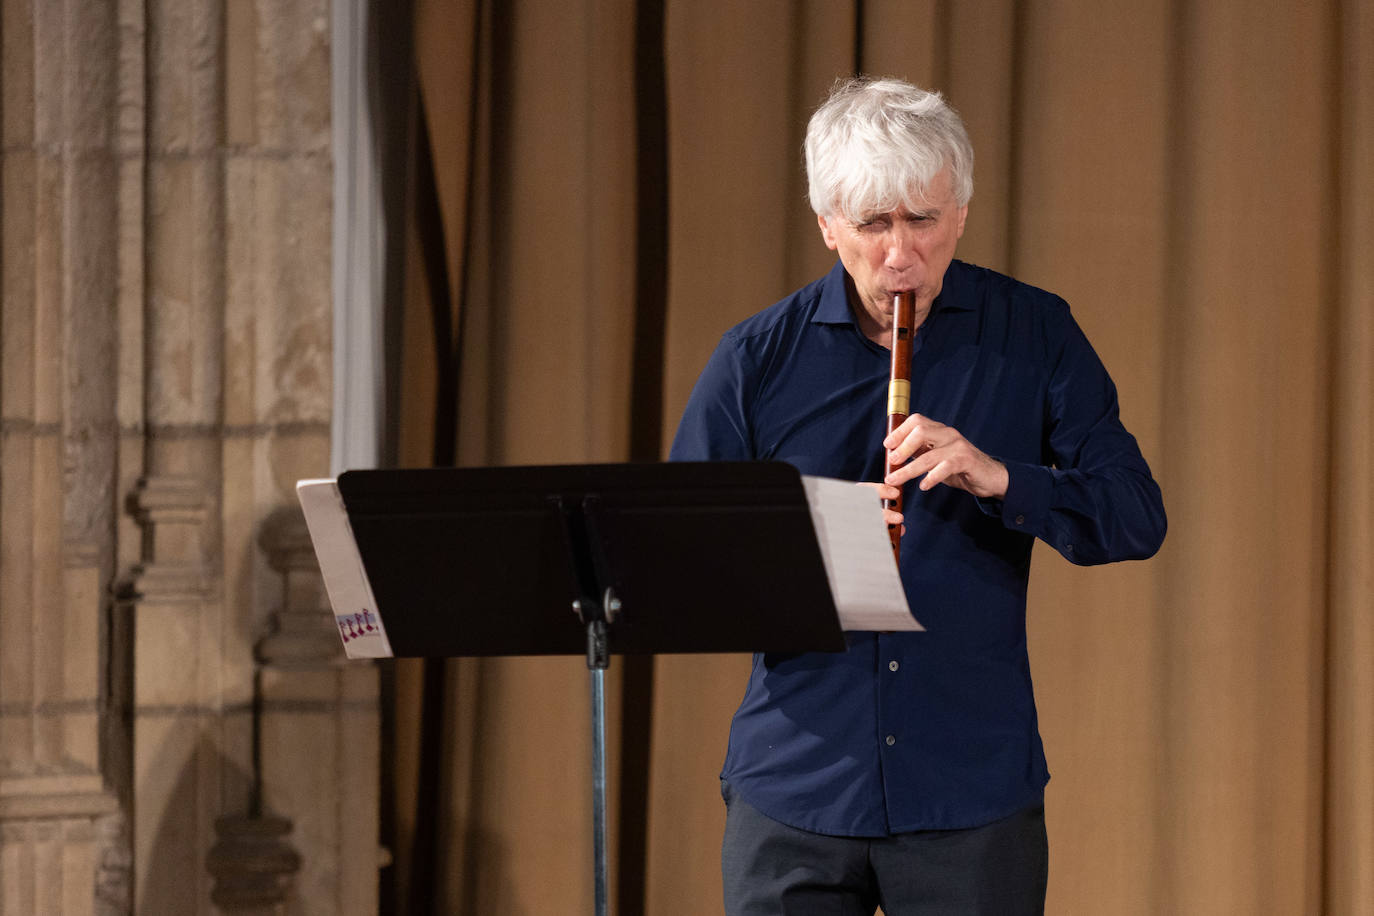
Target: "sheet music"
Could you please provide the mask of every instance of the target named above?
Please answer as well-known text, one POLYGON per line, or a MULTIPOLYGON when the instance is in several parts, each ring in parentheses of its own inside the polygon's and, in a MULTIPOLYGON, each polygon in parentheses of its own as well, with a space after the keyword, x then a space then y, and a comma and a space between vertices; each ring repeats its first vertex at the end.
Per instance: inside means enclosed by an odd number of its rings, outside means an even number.
POLYGON ((852 482, 803 475, 802 479, 826 570, 843 629, 880 631, 925 630, 910 611, 895 563, 880 500, 872 488, 860 486, 852 482))
POLYGON ((331 479, 297 481, 297 495, 302 506, 347 658, 392 658, 393 654, 335 481, 331 479))

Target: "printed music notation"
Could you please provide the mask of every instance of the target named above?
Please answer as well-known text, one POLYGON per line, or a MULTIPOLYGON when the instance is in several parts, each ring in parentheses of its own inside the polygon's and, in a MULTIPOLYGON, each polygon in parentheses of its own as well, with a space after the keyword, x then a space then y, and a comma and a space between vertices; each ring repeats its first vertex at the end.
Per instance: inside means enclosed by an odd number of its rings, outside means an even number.
POLYGON ((351 531, 346 511, 334 479, 298 481, 297 491, 315 549, 338 631, 348 659, 384 658, 393 656, 383 620, 377 610, 377 603, 351 531))
POLYGON ((336 615, 335 619, 342 639, 345 644, 368 635, 379 634, 378 619, 371 611, 365 609, 360 612, 350 615, 336 615))

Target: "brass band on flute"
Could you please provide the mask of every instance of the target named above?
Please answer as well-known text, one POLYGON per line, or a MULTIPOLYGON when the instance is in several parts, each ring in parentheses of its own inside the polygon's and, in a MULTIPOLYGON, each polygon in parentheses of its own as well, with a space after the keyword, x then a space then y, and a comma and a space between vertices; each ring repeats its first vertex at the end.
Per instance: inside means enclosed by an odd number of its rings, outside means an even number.
MULTIPOLYGON (((893 321, 891 343, 891 363, 887 412, 888 416, 887 433, 895 431, 907 418, 910 412, 910 375, 915 295, 911 290, 894 295, 893 321)), ((901 526, 890 524, 888 528, 894 556, 899 558, 901 526)), ((901 491, 894 500, 884 500, 885 507, 901 513, 903 504, 901 491)), ((892 450, 887 450, 884 476, 891 474, 897 466, 892 457, 892 450)))

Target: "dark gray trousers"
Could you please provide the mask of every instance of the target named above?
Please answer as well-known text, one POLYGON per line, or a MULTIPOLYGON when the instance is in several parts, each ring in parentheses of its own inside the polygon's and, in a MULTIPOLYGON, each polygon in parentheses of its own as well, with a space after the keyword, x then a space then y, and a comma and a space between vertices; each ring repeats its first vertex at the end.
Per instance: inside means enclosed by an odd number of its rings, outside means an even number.
POLYGON ((722 850, 725 911, 730 916, 872 916, 878 906, 889 916, 1043 916, 1048 866, 1048 853, 1043 806, 1038 805, 988 825, 971 829, 918 831, 880 838, 848 838, 811 833, 772 820, 732 795, 726 786, 727 819, 722 850))

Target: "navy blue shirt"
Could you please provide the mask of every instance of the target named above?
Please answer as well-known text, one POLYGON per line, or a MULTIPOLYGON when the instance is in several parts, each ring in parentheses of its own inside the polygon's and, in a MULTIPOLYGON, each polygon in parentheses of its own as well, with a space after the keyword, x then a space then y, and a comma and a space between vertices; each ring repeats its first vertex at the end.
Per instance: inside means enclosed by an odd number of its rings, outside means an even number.
MULTIPOLYGON (((1161 494, 1133 438, 1120 423, 1115 386, 1061 298, 991 271, 954 261, 912 347, 912 411, 949 425, 1009 468, 1009 487, 1004 500, 983 500, 944 484, 922 493, 913 481, 904 490, 906 533, 901 542, 900 573, 910 606, 926 632, 849 633, 847 652, 756 656, 744 698, 734 718, 722 776, 745 801, 775 820, 814 832, 855 837, 982 825, 1039 802, 1048 777, 1033 698, 1026 640, 1026 594, 1032 543, 1038 537, 1078 565, 1148 557, 1158 549, 1166 529, 1161 494)), ((695 386, 671 450, 671 460, 782 460, 808 474, 860 481, 882 480, 890 351, 863 337, 846 298, 844 269, 838 261, 829 274, 726 332, 695 386)))

